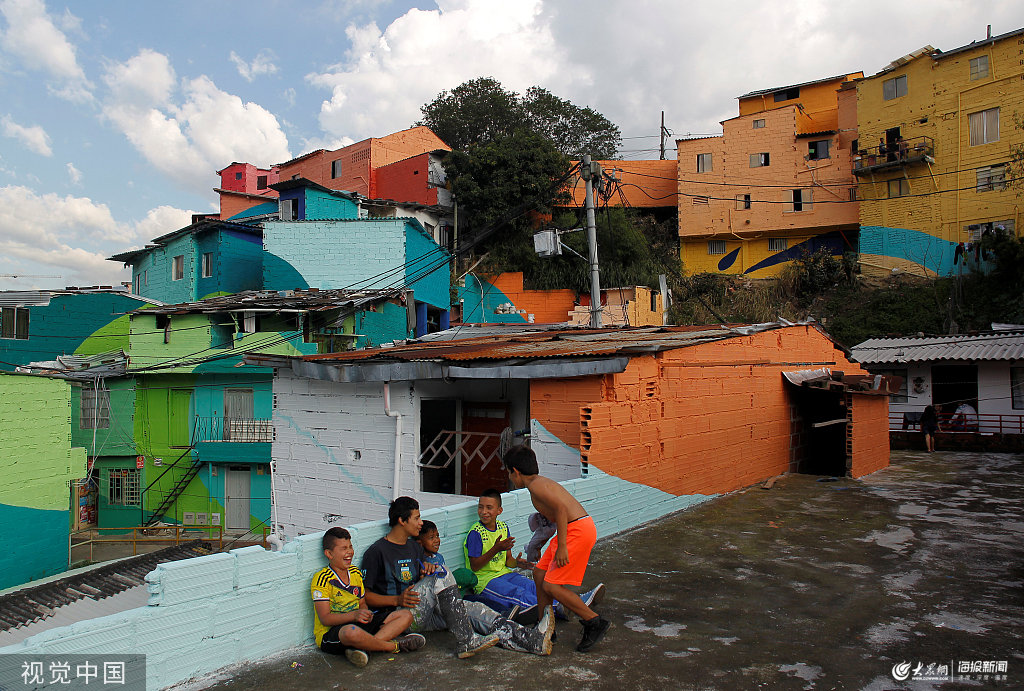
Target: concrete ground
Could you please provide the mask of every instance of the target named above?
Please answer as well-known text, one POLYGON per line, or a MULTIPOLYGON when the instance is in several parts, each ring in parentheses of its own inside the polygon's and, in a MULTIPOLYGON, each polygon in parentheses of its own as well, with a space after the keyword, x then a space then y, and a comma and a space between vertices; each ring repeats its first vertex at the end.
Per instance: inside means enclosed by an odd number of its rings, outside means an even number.
POLYGON ((295 650, 262 662, 233 668, 212 687, 219 689, 590 689, 825 689, 1024 688, 1024 459, 1023 455, 894 451, 891 467, 860 480, 821 482, 815 476, 786 476, 769 489, 749 488, 601 543, 592 557, 587 583, 606 582, 610 592, 600 611, 615 623, 605 640, 588 655, 575 652, 580 624, 561 622, 553 655, 545 658, 492 649, 464 662, 451 656, 453 638, 446 632, 428 634, 427 649, 405 656, 375 654, 364 670, 312 649, 295 650), (952 681, 896 681, 891 671, 900 662, 952 665, 955 674, 961 660, 1007 662, 1005 680, 992 675, 952 681))

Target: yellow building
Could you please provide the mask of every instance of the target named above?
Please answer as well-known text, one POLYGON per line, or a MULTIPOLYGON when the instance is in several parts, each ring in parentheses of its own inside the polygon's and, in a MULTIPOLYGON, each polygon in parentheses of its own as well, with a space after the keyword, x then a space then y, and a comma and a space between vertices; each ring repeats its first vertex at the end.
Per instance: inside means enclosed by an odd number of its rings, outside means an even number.
POLYGON ((765 277, 775 275, 789 261, 823 249, 836 255, 855 250, 858 219, 851 146, 856 137, 856 104, 851 91, 843 102, 840 86, 864 75, 859 72, 794 85, 752 92, 739 97, 739 116, 723 121, 723 136, 677 140, 679 189, 678 209, 681 256, 686 273, 710 272, 765 277))
POLYGON ((1024 131, 1014 124, 1015 114, 1024 113, 1024 28, 944 52, 928 46, 896 60, 876 75, 856 81, 858 136, 853 170, 859 182, 860 212, 860 257, 864 272, 901 270, 921 275, 951 275, 963 272, 976 260, 971 244, 987 231, 1020 233, 1020 208, 1016 192, 1006 186, 1006 166, 1015 147, 1024 143, 1024 131))

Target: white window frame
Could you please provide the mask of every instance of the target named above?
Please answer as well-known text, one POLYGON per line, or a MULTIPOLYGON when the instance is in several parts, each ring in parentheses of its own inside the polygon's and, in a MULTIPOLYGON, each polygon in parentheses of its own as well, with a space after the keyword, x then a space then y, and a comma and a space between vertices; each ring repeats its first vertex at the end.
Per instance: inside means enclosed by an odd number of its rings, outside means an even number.
POLYGON ((701 173, 712 172, 713 168, 713 157, 711 153, 701 153, 696 155, 696 172, 701 173))
POLYGON ((778 252, 788 250, 788 242, 787 238, 768 238, 768 251, 773 252, 778 252))
POLYGON ((184 276, 184 255, 177 255, 172 258, 172 281, 176 281, 183 280, 184 276))
POLYGON ((970 59, 969 63, 970 73, 970 80, 973 81, 985 78, 989 76, 989 55, 982 55, 975 58, 970 59))
POLYGON ((997 142, 1000 137, 1000 118, 999 107, 995 107, 969 114, 968 122, 969 126, 969 138, 970 146, 977 146, 997 142))
POLYGON ((892 100, 907 95, 908 91, 908 86, 907 75, 902 75, 883 81, 883 100, 892 100))
POLYGON ((811 188, 797 188, 789 191, 789 198, 783 210, 786 213, 800 213, 812 210, 813 206, 813 197, 811 188))
POLYGON ((109 390, 102 383, 98 388, 86 382, 81 388, 80 405, 80 429, 108 429, 110 425, 110 409, 109 390))
POLYGON ((207 278, 212 277, 213 263, 213 252, 206 252, 202 254, 201 278, 207 278))
POLYGON ((709 240, 707 243, 707 255, 723 255, 727 254, 727 245, 725 240, 709 240))
POLYGON ((108 504, 112 506, 140 506, 140 490, 141 470, 134 468, 125 468, 123 469, 110 469, 108 476, 108 504))
POLYGON ((279 201, 279 215, 281 220, 286 221, 292 221, 297 220, 297 207, 296 200, 292 199, 285 199, 279 201))

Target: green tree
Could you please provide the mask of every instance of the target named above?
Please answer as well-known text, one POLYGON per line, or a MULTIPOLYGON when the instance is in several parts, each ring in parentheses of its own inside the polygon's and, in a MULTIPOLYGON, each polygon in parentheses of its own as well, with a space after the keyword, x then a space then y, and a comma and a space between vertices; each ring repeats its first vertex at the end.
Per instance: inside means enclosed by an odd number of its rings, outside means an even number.
POLYGON ((541 87, 533 86, 523 95, 504 89, 500 82, 490 77, 481 77, 464 82, 450 91, 443 91, 431 102, 421 107, 423 118, 416 124, 428 126, 453 149, 462 150, 489 143, 523 130, 529 130, 540 134, 549 140, 559 152, 574 159, 589 153, 596 159, 609 159, 615 156, 621 141, 620 129, 600 113, 588 107, 579 107, 541 87))

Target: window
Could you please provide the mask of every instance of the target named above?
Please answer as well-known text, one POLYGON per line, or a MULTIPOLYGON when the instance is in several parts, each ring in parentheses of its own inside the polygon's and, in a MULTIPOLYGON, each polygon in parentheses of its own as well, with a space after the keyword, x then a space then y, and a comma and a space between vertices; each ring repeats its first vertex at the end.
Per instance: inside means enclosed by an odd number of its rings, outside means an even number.
POLYGON ((710 198, 706 196, 697 195, 692 197, 691 201, 693 206, 700 205, 705 205, 709 204, 710 198))
POLYGON ((133 284, 133 292, 136 294, 141 294, 142 276, 143 275, 139 274, 135 276, 133 284))
POLYGON ((849 191, 849 201, 853 202, 858 200, 857 199, 857 188, 849 188, 848 193, 849 191))
POLYGON ((242 180, 243 174, 242 172, 236 172, 235 175, 235 180, 242 180))
POLYGON ((970 80, 975 80, 987 77, 989 74, 989 59, 987 55, 984 55, 970 60, 970 80))
POLYGON ((980 192, 996 190, 1001 191, 1006 189, 1006 168, 1004 163, 999 165, 983 167, 976 170, 976 191, 980 192))
POLYGON ((907 75, 900 76, 883 81, 883 100, 891 100, 907 95, 907 75))
POLYGON ((770 161, 769 153, 765 152, 761 153, 750 154, 750 167, 752 168, 769 166, 769 159, 770 161))
POLYGON ((268 176, 264 175, 257 176, 257 189, 262 190, 267 189, 268 183, 268 176))
POLYGON ((783 102, 789 100, 795 99, 799 97, 800 91, 798 87, 794 87, 778 91, 774 93, 774 103, 783 102))
POLYGON ((204 279, 212 276, 213 264, 213 252, 207 252, 202 254, 202 268, 201 275, 204 279))
POLYGON ((707 255, 722 255, 726 254, 727 249, 725 240, 709 240, 707 244, 707 255))
POLYGON ((995 142, 999 140, 999 107, 969 114, 969 123, 970 145, 973 146, 995 142))
POLYGON ((332 179, 336 179, 342 177, 342 161, 339 159, 332 162, 331 167, 331 175, 332 179))
POLYGON ((822 140, 816 140, 808 142, 808 160, 818 160, 830 158, 830 146, 831 140, 827 139, 822 140))
POLYGON ((908 370, 903 368, 891 369, 871 370, 876 374, 887 376, 894 376, 903 379, 898 393, 890 395, 890 403, 906 403, 908 400, 908 370))
POLYGON ((741 194, 736 196, 736 210, 747 210, 751 209, 751 194, 741 194))
POLYGON ((1000 236, 1011 235, 1015 235, 1015 223, 1014 219, 1008 219, 1000 221, 988 222, 967 225, 964 229, 968 237, 968 242, 979 242, 985 234, 995 234, 1000 236))
POLYGON ((756 119, 752 121, 752 128, 756 129, 765 128, 765 119, 756 119))
POLYGON ((768 238, 768 251, 774 252, 785 251, 788 247, 788 242, 786 238, 768 238))
POLYGON ((851 148, 850 146, 851 152, 857 153, 859 142, 859 139, 854 139, 851 143, 851 148))
POLYGON ((888 196, 891 198, 906 196, 910 194, 909 181, 904 178, 896 178, 888 181, 888 196))
POLYGON ((698 154, 696 158, 696 172, 700 173, 712 171, 712 153, 704 153, 702 154, 698 154))
POLYGON ((184 255, 178 255, 173 257, 172 264, 172 280, 176 281, 178 280, 182 280, 184 276, 184 255))
POLYGON ((148 270, 143 271, 143 285, 149 286, 148 285, 148 270))
POLYGON ((1012 409, 1024 409, 1024 367, 1011 367, 1011 397, 1012 409))
POLYGON ((113 469, 109 471, 108 504, 122 506, 139 506, 140 469, 113 469))
POLYGON ((0 336, 4 339, 12 339, 25 340, 29 338, 29 311, 27 308, 11 307, 4 307, 2 310, 2 330, 0 330, 0 336))
POLYGON ((812 206, 812 194, 810 189, 793 189, 791 192, 791 201, 783 210, 787 212, 798 212, 811 210, 812 206))
POLYGON ((87 383, 82 386, 80 402, 80 429, 107 429, 110 425, 110 413, 109 390, 104 387, 97 388, 87 383))
POLYGON ((296 211, 296 200, 290 199, 286 199, 284 200, 280 200, 280 216, 281 220, 296 220, 297 216, 296 211))

